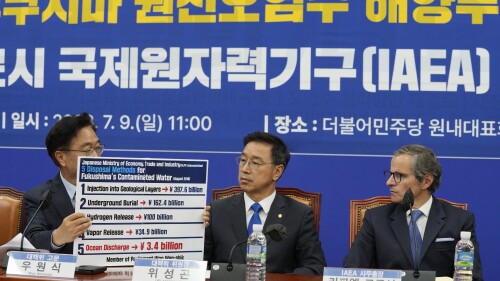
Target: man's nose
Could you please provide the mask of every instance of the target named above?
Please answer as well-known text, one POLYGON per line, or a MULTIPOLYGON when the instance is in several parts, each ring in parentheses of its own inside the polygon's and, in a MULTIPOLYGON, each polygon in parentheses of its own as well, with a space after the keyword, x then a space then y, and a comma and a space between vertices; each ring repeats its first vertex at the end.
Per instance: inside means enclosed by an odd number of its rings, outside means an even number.
POLYGON ((394 179, 393 175, 392 175, 387 179, 386 184, 388 186, 393 186, 397 184, 394 179))
POLYGON ((243 172, 248 173, 251 171, 250 166, 250 162, 248 161, 241 166, 240 167, 240 168, 243 172))

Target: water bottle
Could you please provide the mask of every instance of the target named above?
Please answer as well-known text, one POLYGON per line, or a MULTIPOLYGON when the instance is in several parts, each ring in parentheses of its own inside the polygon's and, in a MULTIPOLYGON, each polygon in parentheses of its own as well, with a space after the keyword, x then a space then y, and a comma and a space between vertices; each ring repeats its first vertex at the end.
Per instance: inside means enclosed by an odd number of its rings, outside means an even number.
POLYGON ((261 224, 253 224, 253 233, 249 236, 247 244, 246 271, 246 281, 266 281, 266 266, 267 244, 266 238, 262 231, 263 227, 261 224))
POLYGON ((470 238, 472 233, 467 231, 462 231, 460 234, 461 240, 457 243, 455 253, 454 264, 455 268, 453 280, 456 281, 472 281, 472 273, 474 261, 474 246, 470 238))

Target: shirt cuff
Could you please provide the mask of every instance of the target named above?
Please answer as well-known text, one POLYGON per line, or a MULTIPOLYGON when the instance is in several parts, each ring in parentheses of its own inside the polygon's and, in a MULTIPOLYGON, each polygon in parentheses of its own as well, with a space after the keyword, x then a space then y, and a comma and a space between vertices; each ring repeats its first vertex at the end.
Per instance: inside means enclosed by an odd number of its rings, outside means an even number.
POLYGON ((52 241, 53 241, 53 237, 52 237, 54 232, 52 232, 51 237, 51 252, 55 252, 59 250, 65 246, 65 244, 64 244, 60 246, 56 246, 52 241))

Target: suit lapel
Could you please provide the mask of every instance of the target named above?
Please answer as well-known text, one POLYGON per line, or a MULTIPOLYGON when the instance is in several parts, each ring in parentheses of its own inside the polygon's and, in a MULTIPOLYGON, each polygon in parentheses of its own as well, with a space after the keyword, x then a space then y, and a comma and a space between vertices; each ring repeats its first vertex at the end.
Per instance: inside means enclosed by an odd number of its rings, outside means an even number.
POLYGON ((63 220, 66 217, 75 212, 75 210, 71 203, 71 199, 69 197, 66 189, 60 178, 60 175, 57 175, 53 181, 53 185, 51 188, 53 194, 51 203, 60 215, 63 220))
POLYGON ((408 226, 406 215, 406 213, 401 206, 398 204, 391 215, 391 227, 398 242, 403 250, 404 254, 408 260, 409 264, 413 264, 413 260, 411 250, 410 244, 410 240, 408 226))
MULTIPOLYGON (((243 193, 234 196, 234 200, 232 202, 232 208, 229 214, 233 231, 237 241, 243 241, 248 239, 246 220, 246 215, 245 204, 243 196, 243 193)), ((245 257, 246 253, 243 247, 238 247, 240 250, 242 256, 245 257)))
POLYGON ((433 202, 429 213, 429 217, 426 226, 422 245, 422 249, 420 258, 422 258, 425 254, 434 240, 436 239, 437 235, 444 225, 446 221, 446 215, 442 208, 441 203, 433 196, 433 202))

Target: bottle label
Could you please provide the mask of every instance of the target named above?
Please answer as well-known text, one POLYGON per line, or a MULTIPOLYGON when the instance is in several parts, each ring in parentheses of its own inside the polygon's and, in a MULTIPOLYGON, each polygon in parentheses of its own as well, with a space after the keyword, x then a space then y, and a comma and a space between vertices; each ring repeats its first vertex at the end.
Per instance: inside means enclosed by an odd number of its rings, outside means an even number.
POLYGON ((266 245, 248 245, 247 256, 248 258, 259 259, 265 261, 266 257, 266 245))
POLYGON ((455 264, 455 268, 458 270, 468 270, 472 269, 473 265, 474 257, 474 253, 472 252, 459 252, 461 253, 457 253, 457 258, 455 264))

